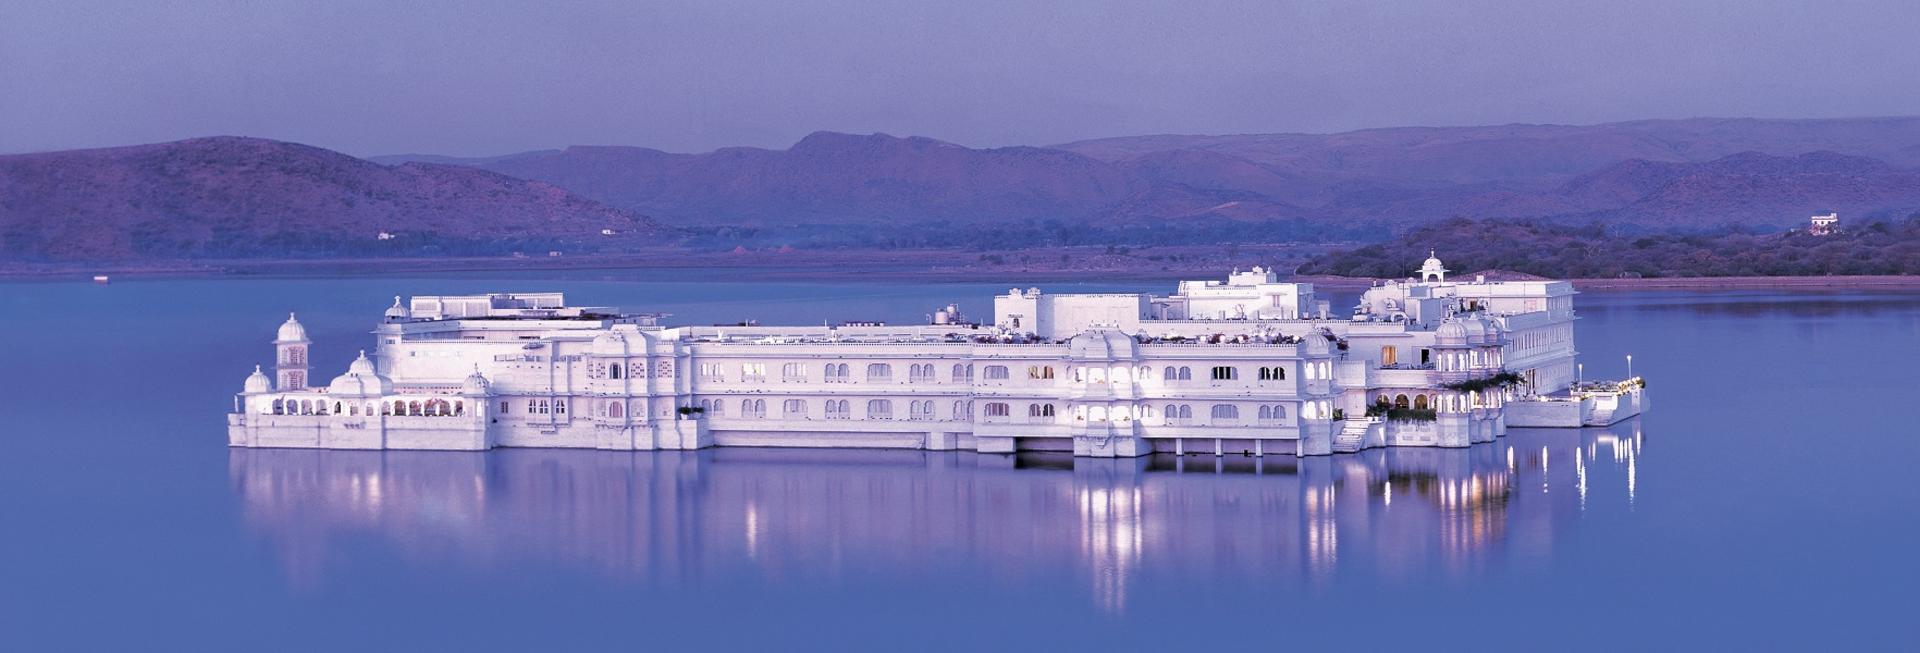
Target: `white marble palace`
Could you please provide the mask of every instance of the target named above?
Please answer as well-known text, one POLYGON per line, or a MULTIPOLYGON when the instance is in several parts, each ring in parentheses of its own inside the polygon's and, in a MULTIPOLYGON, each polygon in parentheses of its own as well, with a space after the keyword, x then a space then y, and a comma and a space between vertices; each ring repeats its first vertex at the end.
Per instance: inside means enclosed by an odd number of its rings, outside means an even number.
POLYGON ((1185 281, 1174 294, 1058 294, 1016 289, 995 298, 992 323, 972 324, 951 305, 920 325, 850 323, 837 326, 663 326, 658 315, 567 305, 559 293, 398 297, 375 330, 375 356, 364 353, 327 385, 311 384, 307 332, 292 316, 278 330, 274 376, 255 368, 229 414, 229 443, 237 447, 482 450, 497 447, 558 447, 626 450, 695 449, 712 446, 883 447, 994 452, 1045 450, 1097 457, 1134 457, 1156 452, 1319 455, 1382 446, 1462 447, 1500 437, 1508 426, 1576 426, 1612 423, 1641 411, 1644 382, 1576 383, 1573 289, 1567 281, 1449 281, 1441 261, 1430 258, 1413 278, 1367 289, 1351 315, 1335 318, 1309 284, 1280 282, 1272 270, 1235 271, 1224 281, 1185 281))

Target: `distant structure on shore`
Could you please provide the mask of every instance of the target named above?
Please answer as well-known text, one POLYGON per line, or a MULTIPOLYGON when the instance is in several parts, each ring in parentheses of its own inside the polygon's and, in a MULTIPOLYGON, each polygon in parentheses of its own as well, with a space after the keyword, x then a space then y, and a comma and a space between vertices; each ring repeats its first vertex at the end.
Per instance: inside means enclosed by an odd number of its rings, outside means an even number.
POLYGON ((1809 234, 1823 236, 1830 235, 1837 232, 1839 219, 1836 212, 1823 215, 1813 215, 1810 219, 1809 234))
POLYGON ((658 315, 569 305, 558 292, 396 298, 375 331, 376 357, 364 353, 328 385, 308 387, 309 339, 292 316, 278 332, 275 379, 256 366, 229 414, 229 445, 240 447, 482 450, 500 446, 652 450, 717 446, 876 447, 983 452, 1066 451, 1089 457, 1133 457, 1157 452, 1318 455, 1383 446, 1462 447, 1500 437, 1509 426, 1604 426, 1641 412, 1644 384, 1638 381, 1582 383, 1575 364, 1573 288, 1567 281, 1448 281, 1441 260, 1429 258, 1414 278, 1371 287, 1348 317, 1333 318, 1310 284, 1280 282, 1275 272, 1258 267, 1217 280, 1180 282, 1175 293, 1056 294, 1015 288, 995 298, 993 324, 968 324, 950 304, 923 325, 848 323, 835 326, 662 326, 658 315))

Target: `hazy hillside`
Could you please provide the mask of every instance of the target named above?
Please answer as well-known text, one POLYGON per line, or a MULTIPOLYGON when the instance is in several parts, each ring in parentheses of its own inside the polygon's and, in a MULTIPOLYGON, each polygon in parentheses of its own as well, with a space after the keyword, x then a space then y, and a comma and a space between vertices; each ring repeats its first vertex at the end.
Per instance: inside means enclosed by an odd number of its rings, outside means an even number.
POLYGON ((1148 187, 1142 179, 1110 164, 1064 151, 1027 147, 972 149, 931 139, 821 132, 809 136, 788 149, 728 148, 705 154, 674 154, 638 147, 570 147, 563 151, 527 153, 480 164, 484 169, 558 185, 611 204, 654 215, 671 222, 705 224, 830 222, 834 223, 912 220, 1013 221, 1032 218, 1091 219, 1148 187))
POLYGON ((1067 143, 1055 147, 1107 161, 1126 161, 1157 152, 1191 150, 1217 153, 1319 179, 1340 180, 1363 179, 1459 183, 1563 178, 1589 172, 1616 162, 1633 159, 1678 162, 1701 162, 1750 151, 1783 156, 1823 150, 1880 159, 1903 167, 1920 166, 1920 117, 1783 120, 1703 118, 1680 120, 1654 120, 1588 125, 1513 125, 1470 127, 1421 127, 1372 129, 1332 134, 1274 134, 1120 137, 1067 143))
POLYGON ((539 243, 598 237, 603 228, 633 235, 661 232, 653 220, 581 197, 557 187, 467 167, 424 164, 385 166, 319 148, 260 139, 220 137, 141 146, 0 156, 0 250, 17 259, 95 259, 140 257, 376 254, 382 251, 425 253, 466 251, 489 244, 539 243), (402 236, 389 242, 376 240, 382 230, 402 236))
POLYGON ((456 161, 509 175, 545 181, 610 204, 685 224, 773 226, 808 223, 887 224, 930 222, 1001 224, 1038 220, 1153 226, 1193 221, 1253 223, 1298 220, 1385 229, 1451 216, 1601 219, 1653 226, 1704 227, 1732 221, 1777 227, 1796 224, 1815 209, 1893 215, 1915 207, 1901 180, 1920 163, 1920 117, 1846 120, 1695 119, 1582 126, 1518 125, 1491 127, 1377 129, 1329 135, 1151 136, 1104 139, 1044 148, 975 149, 923 138, 815 133, 786 150, 729 148, 703 154, 676 154, 635 147, 585 147, 456 161), (1775 170, 1733 169, 1731 156, 1773 161, 1775 170), (1862 164, 1839 170, 1808 154, 1843 157, 1862 164))
POLYGON ((1595 125, 1380 129, 1328 135, 1145 136, 1040 147, 971 148, 926 138, 816 132, 787 149, 729 148, 696 155, 634 147, 584 146, 476 159, 409 155, 366 160, 299 144, 227 137, 108 149, 0 156, 0 252, 16 260, 217 256, 316 256, 495 254, 546 247, 588 251, 658 244, 666 232, 647 215, 677 227, 672 238, 696 247, 992 247, 1241 243, 1383 239, 1430 221, 1456 216, 1606 223, 1633 231, 1717 229, 1729 222, 1772 229, 1801 225, 1812 212, 1839 211, 1845 221, 1904 216, 1920 208, 1920 117, 1852 120, 1678 120, 1595 125))

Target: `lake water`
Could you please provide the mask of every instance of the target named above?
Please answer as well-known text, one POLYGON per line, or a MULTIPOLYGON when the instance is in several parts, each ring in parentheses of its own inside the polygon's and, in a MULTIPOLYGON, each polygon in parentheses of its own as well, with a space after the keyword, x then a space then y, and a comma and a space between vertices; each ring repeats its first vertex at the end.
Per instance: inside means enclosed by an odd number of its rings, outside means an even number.
MULTIPOLYGON (((371 342, 370 328, 392 295, 562 289, 579 302, 672 312, 680 322, 914 320, 949 300, 982 315, 1003 284, 712 283, 598 278, 591 274, 505 281, 477 275, 423 279, 240 279, 0 284, 0 425, 0 650, 495 650, 775 648, 902 650, 1290 648, 1306 644, 1375 649, 1915 649, 1920 643, 1912 590, 1920 580, 1919 481, 1920 295, 1856 293, 1588 293, 1579 298, 1578 339, 1588 377, 1621 376, 1627 353, 1650 382, 1652 413, 1606 430, 1514 430, 1500 441, 1463 450, 1399 449, 1306 459, 1185 457, 1123 462, 925 452, 738 449, 661 453, 512 450, 478 454, 228 450, 223 416, 253 363, 270 362, 273 329, 295 309, 315 340, 316 376, 328 379, 371 342)), ((1046 289, 1167 290, 1167 284, 1042 284, 1046 289)))

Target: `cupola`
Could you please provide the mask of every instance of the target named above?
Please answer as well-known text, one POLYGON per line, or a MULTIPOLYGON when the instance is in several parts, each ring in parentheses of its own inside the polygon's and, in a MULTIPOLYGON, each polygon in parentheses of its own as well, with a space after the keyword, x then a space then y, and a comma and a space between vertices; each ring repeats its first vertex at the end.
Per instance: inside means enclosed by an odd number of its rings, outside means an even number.
POLYGON ((264 394, 272 391, 272 379, 265 375, 260 365, 256 365, 255 370, 245 379, 243 391, 246 394, 264 394))
POLYGON ((305 343, 309 342, 304 326, 297 320, 294 314, 290 313, 288 320, 279 327, 275 343, 305 343))
POLYGON ((485 377, 481 374, 476 366, 475 370, 463 380, 461 392, 462 396, 486 396, 490 394, 490 384, 485 377))
POLYGON ((393 305, 385 311, 384 316, 388 321, 396 321, 410 319, 410 309, 402 303, 402 298, 399 296, 395 296, 393 305))
POLYGON ((1445 276, 1448 271, 1437 257, 1437 253, 1430 249, 1430 257, 1426 259, 1418 272, 1422 282, 1444 282, 1445 276))
POLYGON ((347 373, 334 378, 328 388, 328 395, 357 397, 389 395, 393 393, 393 382, 388 378, 378 374, 373 363, 362 350, 356 360, 351 363, 347 373))

